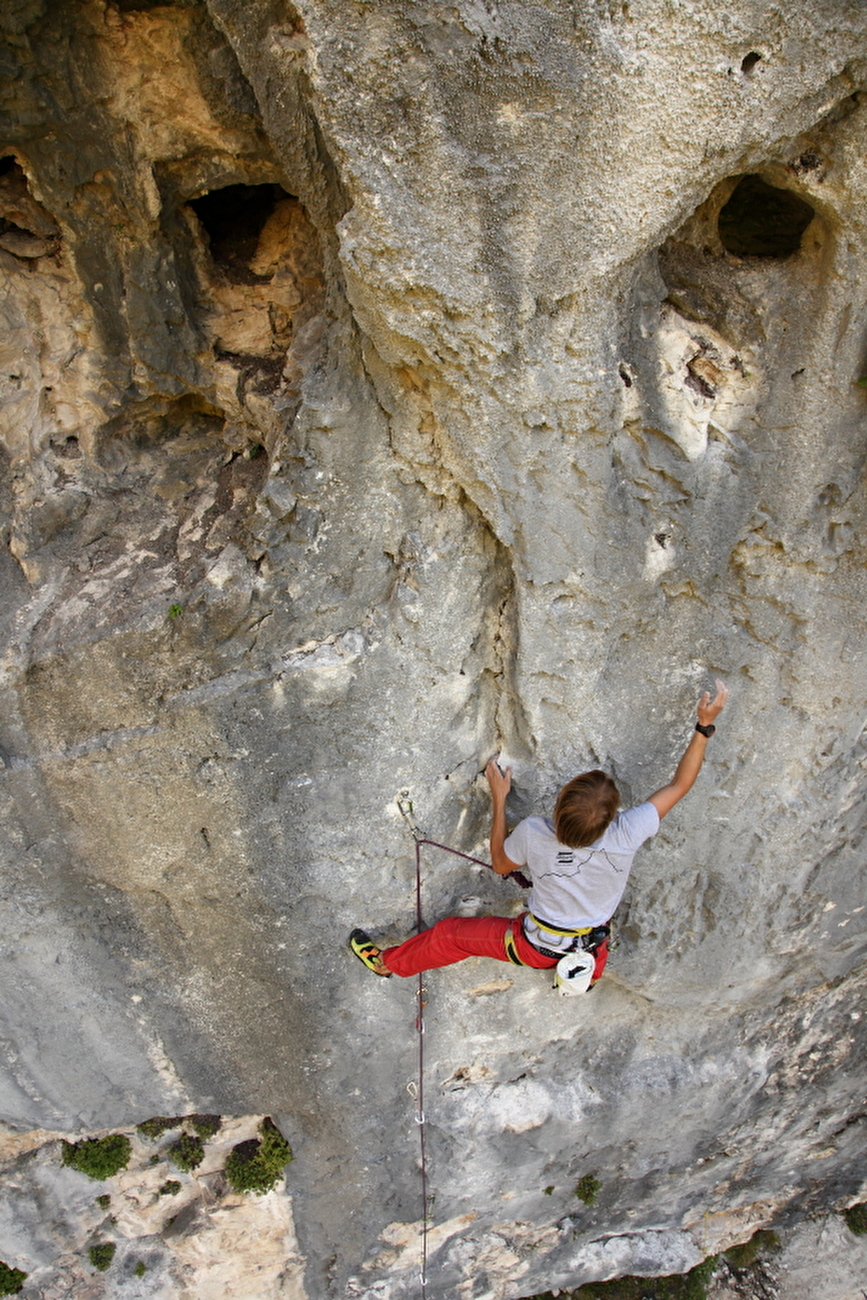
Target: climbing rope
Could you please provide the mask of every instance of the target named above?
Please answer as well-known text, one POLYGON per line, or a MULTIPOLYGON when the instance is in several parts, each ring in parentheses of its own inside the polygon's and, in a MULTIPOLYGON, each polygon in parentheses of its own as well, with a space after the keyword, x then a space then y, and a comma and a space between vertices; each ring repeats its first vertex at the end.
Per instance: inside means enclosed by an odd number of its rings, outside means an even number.
MULTIPOLYGON (((426 1002, 423 972, 418 974, 416 1026, 418 1041, 418 1078, 416 1086, 409 1091, 415 1095, 417 1107, 416 1119, 419 1131, 422 1208, 422 1234, 419 1278, 422 1300, 426 1300, 428 1244, 428 1190, 426 1144, 426 1124, 424 1106, 424 1076, 425 1072, 424 1051, 424 1009, 426 1002)), ((424 837, 415 823, 412 803, 406 790, 397 798, 397 806, 413 837, 415 849, 416 933, 423 932, 421 852, 422 846, 434 847, 475 864, 490 868, 490 863, 424 837)))

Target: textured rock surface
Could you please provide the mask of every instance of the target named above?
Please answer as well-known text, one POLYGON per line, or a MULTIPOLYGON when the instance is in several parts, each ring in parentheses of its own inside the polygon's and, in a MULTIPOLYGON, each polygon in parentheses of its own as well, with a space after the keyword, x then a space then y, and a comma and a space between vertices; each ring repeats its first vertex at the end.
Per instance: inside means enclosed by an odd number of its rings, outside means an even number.
MULTIPOLYGON (((4 960, 2 1116, 14 1130, 92 1131, 186 1108, 277 1115, 297 1154, 288 1181, 308 1297, 415 1295, 421 1228, 412 987, 363 979, 342 946, 352 923, 405 935, 414 918, 412 849, 393 801, 406 787, 425 830, 472 853, 483 848, 488 803, 478 770, 495 747, 515 763, 514 818, 542 805, 576 768, 606 765, 630 802, 667 780, 709 672, 725 676, 734 694, 700 785, 636 865, 610 975, 586 1004, 553 998, 542 976, 474 961, 428 979, 429 1295, 508 1298, 622 1272, 675 1272, 766 1224, 863 1195, 864 501, 867 25, 861 4, 813 0, 795 13, 771 3, 454 3, 20 1, 5 8, 0 153, 0 509, 0 725, 4 960), (577 1178, 594 1171, 602 1189, 593 1208, 575 1199, 577 1178)), ((520 908, 518 889, 477 867, 426 851, 425 912, 520 908)))
POLYGON ((60 1135, 39 1134, 40 1144, 28 1150, 7 1150, 0 1201, 0 1251, 5 1259, 23 1259, 28 1264, 27 1294, 46 1300, 62 1296, 173 1296, 217 1300, 230 1294, 265 1300, 305 1300, 289 1201, 279 1189, 257 1197, 234 1194, 221 1175, 226 1158, 233 1145, 255 1138, 260 1117, 229 1121, 205 1147, 204 1160, 191 1174, 178 1169, 167 1154, 177 1129, 156 1144, 129 1130, 132 1153, 127 1169, 102 1183, 62 1164, 60 1135), (109 1269, 102 1273, 93 1268, 88 1254, 92 1246, 110 1242, 117 1247, 109 1269))

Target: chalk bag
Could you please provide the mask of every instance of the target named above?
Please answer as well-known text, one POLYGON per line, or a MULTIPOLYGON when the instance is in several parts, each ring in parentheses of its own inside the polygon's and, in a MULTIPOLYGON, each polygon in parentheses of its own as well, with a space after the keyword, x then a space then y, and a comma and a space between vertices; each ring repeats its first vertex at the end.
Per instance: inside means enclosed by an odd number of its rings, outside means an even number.
POLYGON ((563 995, 574 995, 586 993, 590 989, 596 962, 595 953, 588 951, 581 950, 562 956, 555 969, 554 989, 563 995))

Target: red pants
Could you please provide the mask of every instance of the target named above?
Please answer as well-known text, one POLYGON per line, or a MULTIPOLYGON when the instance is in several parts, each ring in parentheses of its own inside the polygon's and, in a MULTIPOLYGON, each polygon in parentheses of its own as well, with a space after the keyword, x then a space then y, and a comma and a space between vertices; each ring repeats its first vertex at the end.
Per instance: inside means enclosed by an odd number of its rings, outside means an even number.
POLYGON ((383 951, 382 957, 389 970, 402 977, 408 977, 430 969, 443 967, 473 956, 486 956, 501 961, 509 961, 504 944, 506 932, 511 925, 517 953, 524 965, 538 969, 551 968, 557 964, 557 960, 542 955, 524 937, 520 917, 511 920, 501 917, 449 917, 439 921, 431 928, 401 944, 383 951))

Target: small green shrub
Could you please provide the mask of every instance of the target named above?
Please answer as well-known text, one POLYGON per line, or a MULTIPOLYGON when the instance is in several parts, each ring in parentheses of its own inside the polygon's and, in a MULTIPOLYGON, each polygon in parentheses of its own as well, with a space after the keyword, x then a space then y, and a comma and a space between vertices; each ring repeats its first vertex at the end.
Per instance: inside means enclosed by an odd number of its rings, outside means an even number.
POLYGON ((110 1266, 116 1252, 116 1247, 115 1243, 100 1243, 90 1247, 89 1252, 89 1258, 91 1263, 94 1268, 101 1272, 105 1272, 110 1266))
POLYGON ((62 1164, 71 1167, 95 1180, 102 1181, 112 1177, 126 1167, 131 1155, 131 1144, 129 1138, 122 1134, 113 1134, 100 1139, 86 1139, 74 1144, 63 1141, 62 1164))
POLYGON ((867 1235, 867 1203, 858 1203, 843 1211, 843 1217, 848 1227, 853 1234, 858 1235, 867 1235))
POLYGON ((543 1189, 543 1194, 549 1196, 553 1194, 555 1190, 555 1185, 550 1185, 543 1189))
POLYGON ((207 1140, 214 1137, 222 1125, 222 1116, 210 1114, 205 1115, 195 1114, 188 1117, 187 1121, 192 1129, 200 1138, 207 1140))
POLYGON ((7 1263, 0 1261, 0 1296, 7 1296, 17 1294, 22 1288, 28 1274, 19 1269, 10 1267, 7 1263))
POLYGON ((168 618, 174 620, 184 613, 184 606, 176 603, 169 606, 168 611, 168 618))
POLYGON ((175 1195, 179 1193, 181 1189, 181 1183, 176 1180, 167 1180, 159 1188, 158 1193, 160 1196, 171 1195, 175 1195))
POLYGON ((167 1131, 180 1126, 182 1121, 180 1117, 173 1117, 157 1116, 143 1122, 137 1126, 137 1131, 140 1135, 149 1140, 157 1140, 167 1131))
POLYGON ((106 1210, 110 1207, 111 1202, 111 1198, 109 1194, 102 1194, 96 1198, 96 1203, 101 1209, 106 1210))
POLYGON ((133 1275, 139 1278, 143 1277, 148 1270, 147 1266, 143 1261, 139 1260, 133 1270, 133 1275))
POLYGON ((724 1258, 729 1265, 736 1270, 749 1268, 754 1265, 760 1256, 777 1253, 781 1248, 781 1243, 778 1236, 774 1231, 766 1229, 760 1229, 748 1241, 739 1244, 724 1252, 724 1258))
POLYGON ((582 1285, 574 1293, 573 1300, 706 1300, 708 1284, 719 1263, 718 1256, 711 1256, 686 1274, 652 1278, 631 1276, 582 1285))
POLYGON ((202 1161, 204 1157, 204 1145, 201 1138, 183 1132, 178 1139, 169 1145, 166 1152, 167 1156, 175 1166, 184 1172, 192 1172, 202 1161))
POLYGON ((580 1179, 576 1185, 574 1194, 588 1207, 592 1206, 596 1203, 602 1185, 594 1174, 586 1174, 580 1179))
POLYGON ((293 1158, 291 1147, 270 1118, 265 1118, 259 1127, 260 1139, 251 1139, 236 1145, 228 1155, 224 1173, 233 1191, 263 1194, 271 1190, 279 1179, 284 1168, 293 1158))

